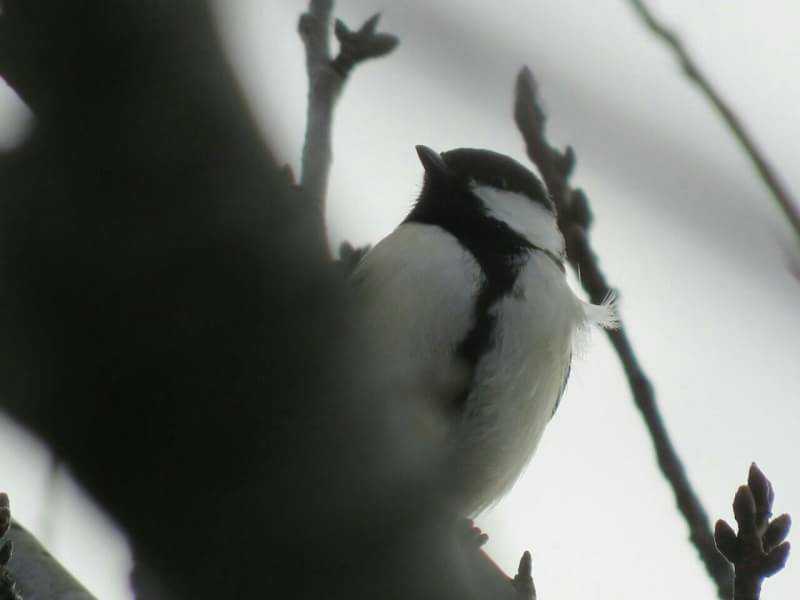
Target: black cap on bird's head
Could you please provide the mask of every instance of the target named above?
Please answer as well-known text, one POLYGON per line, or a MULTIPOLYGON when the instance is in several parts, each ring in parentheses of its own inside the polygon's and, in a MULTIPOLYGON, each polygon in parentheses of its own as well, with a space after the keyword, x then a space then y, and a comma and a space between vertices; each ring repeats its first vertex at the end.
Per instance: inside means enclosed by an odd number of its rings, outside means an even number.
POLYGON ((483 186, 523 195, 533 202, 539 204, 555 214, 555 209, 553 203, 541 181, 528 169, 510 157, 489 150, 466 148, 455 149, 440 154, 426 146, 418 145, 416 149, 421 162, 425 170, 425 181, 423 189, 423 197, 427 192, 441 194, 443 190, 458 191, 467 191, 470 187, 483 186))

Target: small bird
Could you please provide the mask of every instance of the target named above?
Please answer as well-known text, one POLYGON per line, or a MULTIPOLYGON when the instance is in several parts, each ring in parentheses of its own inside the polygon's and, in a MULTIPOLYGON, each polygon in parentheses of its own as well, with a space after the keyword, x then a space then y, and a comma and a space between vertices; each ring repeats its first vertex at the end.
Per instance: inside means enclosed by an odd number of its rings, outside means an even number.
POLYGON ((554 205, 538 177, 510 157, 487 150, 460 148, 440 154, 425 146, 415 147, 425 172, 421 193, 405 220, 363 257, 352 275, 371 358, 393 391, 413 414, 414 436, 440 447, 445 456, 446 488, 461 515, 472 516, 492 505, 511 488, 529 461, 564 392, 578 334, 592 324, 613 328, 615 321, 613 298, 600 305, 588 304, 575 295, 565 279, 565 241, 558 227, 554 205))

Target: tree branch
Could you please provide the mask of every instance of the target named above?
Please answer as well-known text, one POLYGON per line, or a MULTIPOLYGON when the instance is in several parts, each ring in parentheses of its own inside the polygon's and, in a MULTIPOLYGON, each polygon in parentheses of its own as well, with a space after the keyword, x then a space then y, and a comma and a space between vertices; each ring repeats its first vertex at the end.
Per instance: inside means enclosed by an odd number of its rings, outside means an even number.
POLYGON ((715 531, 715 541, 720 552, 734 565, 735 571, 734 600, 759 600, 762 580, 775 574, 784 568, 790 551, 790 543, 784 541, 791 527, 791 519, 787 513, 771 520, 774 491, 771 484, 754 462, 749 469, 748 484, 738 489, 733 502, 734 515, 738 525, 738 534, 723 520, 717 521, 715 531))
POLYGON ((93 596, 45 550, 36 538, 11 518, 7 494, 0 494, 0 538, 8 538, 0 551, 0 598, 6 600, 96 600, 93 596))
POLYGON ((305 46, 307 71, 309 83, 306 134, 302 157, 302 166, 300 184, 323 219, 326 190, 332 161, 332 128, 334 107, 352 69, 361 62, 386 55, 396 47, 399 41, 395 36, 376 32, 380 15, 376 14, 366 21, 358 31, 351 31, 341 20, 336 20, 335 33, 340 46, 339 54, 332 59, 330 49, 330 25, 333 9, 333 0, 311 0, 308 11, 300 17, 298 29, 305 46))
POLYGON ((642 0, 629 0, 633 9, 653 34, 660 39, 672 50, 686 77, 698 87, 722 118, 753 164, 761 178, 782 210, 798 238, 800 238, 800 212, 798 212, 798 205, 780 179, 777 173, 749 133, 741 120, 701 71, 675 32, 660 23, 642 0))
MULTIPOLYGON (((569 262, 592 301, 599 304, 613 292, 599 267, 598 259, 590 245, 588 233, 592 218, 587 197, 581 190, 570 188, 569 179, 575 164, 575 155, 570 147, 562 152, 550 146, 545 134, 545 115, 539 103, 537 85, 530 70, 524 67, 517 79, 515 110, 516 123, 525 141, 528 155, 539 170, 557 208, 559 224, 565 238, 569 262)), ((640 365, 621 322, 619 328, 606 332, 623 366, 634 400, 644 419, 653 442, 660 469, 672 487, 678 507, 690 530, 690 539, 697 549, 709 575, 717 585, 719 597, 728 600, 732 592, 732 580, 730 566, 716 549, 708 517, 687 477, 683 466, 672 444, 658 409, 653 387, 640 365)))

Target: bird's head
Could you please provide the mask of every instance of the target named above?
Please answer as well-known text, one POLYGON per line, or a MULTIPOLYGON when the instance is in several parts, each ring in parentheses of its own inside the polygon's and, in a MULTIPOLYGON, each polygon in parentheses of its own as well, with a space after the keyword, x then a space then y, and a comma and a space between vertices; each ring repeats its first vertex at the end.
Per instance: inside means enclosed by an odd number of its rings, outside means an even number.
POLYGON ((423 188, 409 219, 443 225, 454 222, 489 220, 501 223, 524 237, 531 243, 552 252, 558 256, 563 256, 563 239, 556 223, 556 209, 543 184, 531 171, 510 157, 489 150, 461 148, 439 153, 426 146, 418 145, 416 149, 425 171, 423 188))
POLYGON ((427 146, 419 145, 415 147, 425 171, 425 185, 431 188, 449 187, 454 191, 477 191, 479 196, 481 190, 519 196, 554 213, 555 208, 542 183, 531 171, 510 157, 491 151, 482 149, 462 148, 451 150, 440 154, 427 146))

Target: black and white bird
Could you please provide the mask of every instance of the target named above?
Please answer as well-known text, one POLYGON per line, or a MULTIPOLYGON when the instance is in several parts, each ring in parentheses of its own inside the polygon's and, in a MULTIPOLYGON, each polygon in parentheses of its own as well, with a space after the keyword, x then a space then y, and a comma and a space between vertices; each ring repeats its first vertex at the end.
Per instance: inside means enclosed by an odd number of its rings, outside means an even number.
POLYGON ((614 303, 588 304, 575 295, 565 279, 565 241, 557 225, 554 205, 538 178, 514 159, 488 150, 458 149, 440 154, 424 146, 416 147, 425 172, 422 190, 407 218, 363 258, 352 275, 371 359, 392 387, 397 398, 408 405, 415 436, 439 447, 445 456, 447 488, 462 515, 473 515, 493 504, 512 487, 534 453, 544 429, 557 408, 569 376, 573 350, 580 332, 592 324, 614 327, 614 303))

